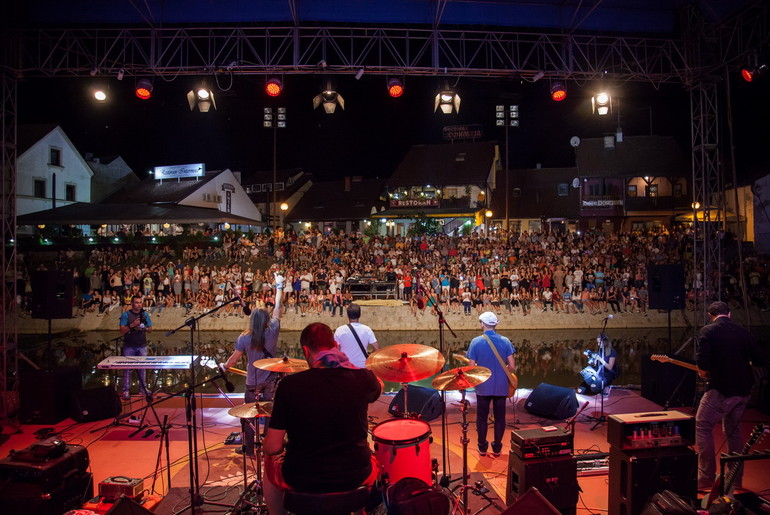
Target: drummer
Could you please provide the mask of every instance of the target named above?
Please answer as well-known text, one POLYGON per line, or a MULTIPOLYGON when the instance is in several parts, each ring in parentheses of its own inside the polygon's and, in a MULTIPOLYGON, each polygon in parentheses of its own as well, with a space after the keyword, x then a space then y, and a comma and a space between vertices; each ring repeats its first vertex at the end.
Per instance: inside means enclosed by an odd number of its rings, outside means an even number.
MULTIPOLYGON (((245 353, 247 357, 247 363, 246 390, 244 394, 244 403, 252 403, 256 401, 268 401, 273 399, 278 375, 272 372, 258 369, 252 364, 257 360, 274 357, 277 353, 278 339, 280 329, 281 307, 281 300, 284 283, 284 277, 275 273, 275 304, 272 311, 272 317, 265 309, 255 309, 249 317, 249 326, 236 340, 235 349, 223 366, 228 369, 236 365, 245 353)), ((245 441, 245 449, 248 456, 255 456, 255 429, 259 419, 241 419, 245 441)), ((235 450, 240 453, 240 448, 235 450)))
POLYGON ((324 323, 312 323, 301 332, 300 343, 310 369, 284 378, 278 386, 264 448, 267 458, 265 464, 265 495, 270 515, 285 513, 283 506, 283 492, 287 489, 313 493, 325 493, 349 491, 363 484, 372 485, 378 474, 368 442, 368 406, 379 398, 382 389, 372 370, 355 368, 334 341, 332 330, 324 323))
POLYGON ((509 389, 509 384, 507 376, 508 371, 513 372, 515 368, 515 363, 513 355, 516 351, 509 339, 494 332, 499 320, 494 313, 487 311, 478 316, 484 334, 475 338, 471 342, 467 354, 470 366, 481 366, 490 369, 492 373, 490 379, 476 386, 475 390, 477 398, 477 423, 478 448, 480 456, 486 456, 489 444, 487 440, 489 408, 492 403, 494 422, 494 439, 492 443, 492 457, 499 457, 502 449, 502 439, 504 435, 506 426, 505 415, 505 404, 509 389), (503 369, 495 353, 492 349, 493 344, 509 371, 503 369))

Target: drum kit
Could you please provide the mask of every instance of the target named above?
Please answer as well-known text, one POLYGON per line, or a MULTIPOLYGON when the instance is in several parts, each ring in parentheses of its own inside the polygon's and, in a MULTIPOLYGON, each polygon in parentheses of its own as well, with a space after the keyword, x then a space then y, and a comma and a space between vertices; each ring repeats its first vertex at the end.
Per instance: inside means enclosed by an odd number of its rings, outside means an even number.
MULTIPOLYGON (((437 486, 430 454, 431 429, 429 424, 408 412, 408 384, 437 375, 432 381, 433 388, 442 391, 460 391, 462 396, 460 404, 462 417, 463 472, 461 490, 462 505, 467 512, 468 502, 468 476, 467 451, 469 440, 467 436, 467 414, 469 403, 466 399, 466 390, 474 387, 489 379, 492 373, 488 368, 477 366, 466 366, 455 368, 439 374, 445 363, 445 357, 435 348, 420 344, 404 343, 382 348, 369 355, 366 365, 380 380, 401 383, 404 395, 404 417, 387 420, 376 425, 372 430, 375 454, 380 466, 380 477, 385 484, 392 485, 406 477, 415 477, 425 482, 427 486, 437 486)), ((243 454, 244 492, 256 490, 256 498, 250 503, 257 511, 265 508, 262 486, 262 449, 260 431, 256 430, 256 479, 250 487, 246 486, 246 462, 245 443, 242 444, 243 454)), ((305 360, 284 357, 258 360, 253 363, 256 368, 279 373, 297 373, 309 368, 305 360)), ((228 412, 231 416, 243 419, 270 417, 272 410, 272 402, 255 402, 233 407, 228 412)), ((469 360, 464 355, 454 353, 454 358, 467 364, 469 360)))

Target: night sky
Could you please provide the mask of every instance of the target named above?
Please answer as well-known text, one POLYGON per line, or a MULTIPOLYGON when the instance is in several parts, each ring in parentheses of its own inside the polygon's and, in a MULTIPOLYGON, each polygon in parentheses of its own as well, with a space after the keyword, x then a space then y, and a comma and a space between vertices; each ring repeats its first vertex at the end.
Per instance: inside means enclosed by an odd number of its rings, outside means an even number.
MULTIPOLYGON (((170 82, 155 78, 153 97, 145 102, 133 96, 134 78, 105 78, 100 81, 109 85, 111 102, 96 105, 88 93, 98 78, 22 80, 19 84, 19 123, 59 123, 82 153, 91 152, 98 156, 121 155, 141 178, 154 166, 204 162, 209 170, 228 168, 243 172, 245 183, 253 172, 272 169, 272 130, 262 128, 262 107, 286 106, 288 113, 288 128, 278 130, 278 169, 302 167, 318 180, 334 180, 348 175, 387 178, 412 145, 442 143, 442 126, 457 124, 482 124, 484 133, 482 139, 504 141, 504 131, 493 124, 495 104, 519 104, 522 126, 510 129, 510 168, 574 166, 574 152, 569 143, 570 137, 592 138, 615 132, 618 122, 618 110, 603 118, 591 114, 590 97, 598 85, 568 82, 568 99, 557 103, 550 99, 548 77, 532 84, 518 79, 449 78, 463 99, 459 115, 433 114, 433 99, 445 78, 405 77, 406 93, 398 100, 387 96, 385 76, 365 75, 358 81, 352 76, 331 76, 347 105, 331 116, 312 108, 312 98, 320 91, 325 78, 312 75, 283 76, 284 93, 275 100, 263 92, 265 76, 234 76, 219 74, 215 92, 218 110, 207 113, 190 112, 185 96, 196 80, 185 76, 170 82)), ((687 151, 690 139, 689 95, 682 86, 630 82, 611 86, 620 104, 619 122, 626 136, 648 135, 674 136, 687 151)), ((731 83, 738 169, 741 176, 754 175, 758 169, 768 170, 770 138, 767 122, 770 117, 770 76, 749 84, 737 79, 731 83)), ((726 106, 722 105, 723 123, 727 123, 726 106)), ((727 130, 722 131, 723 142, 727 144, 727 130)))

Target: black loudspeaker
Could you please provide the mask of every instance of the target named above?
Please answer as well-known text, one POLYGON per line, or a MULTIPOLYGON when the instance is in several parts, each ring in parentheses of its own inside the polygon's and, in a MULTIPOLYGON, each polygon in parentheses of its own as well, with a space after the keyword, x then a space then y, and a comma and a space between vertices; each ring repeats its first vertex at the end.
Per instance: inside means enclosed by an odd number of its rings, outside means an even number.
MULTIPOLYGON (((511 450, 509 454, 509 467, 506 494, 506 504, 511 506, 520 498, 524 501, 523 496, 533 487, 539 490, 543 497, 560 513, 567 515, 575 514, 578 497, 577 464, 576 459, 570 456, 524 460, 511 450)), ((533 514, 550 513, 546 511, 529 511, 533 514)))
POLYGON ((577 411, 578 403, 575 391, 569 388, 557 386, 545 383, 540 383, 530 394, 525 403, 525 409, 531 413, 550 419, 557 420, 562 420, 574 416, 577 411))
POLYGON ((695 499, 697 492, 697 453, 686 447, 651 449, 653 450, 625 452, 611 445, 609 460, 609 498, 608 511, 609 515, 633 515, 640 514, 656 493, 668 490, 684 497, 695 499))
POLYGON ((683 264, 667 264, 665 265, 649 265, 647 269, 649 304, 649 308, 654 309, 669 310, 684 309, 685 305, 685 292, 684 285, 685 281, 683 264))
POLYGON ((102 420, 116 417, 122 412, 122 404, 116 392, 112 387, 105 386, 103 387, 81 390, 75 390, 70 393, 70 415, 73 420, 80 423, 102 420))
POLYGON ((73 308, 73 276, 71 272, 67 272, 55 270, 33 271, 31 276, 32 298, 32 318, 41 319, 59 319, 72 318, 73 308))
POLYGON ((106 513, 106 515, 152 515, 153 512, 148 510, 130 498, 122 494, 120 497, 106 513))
MULTIPOLYGON (((435 390, 417 386, 407 385, 408 412, 418 414, 420 419, 427 421, 431 421, 441 416, 443 407, 439 393, 435 390)), ((404 391, 402 388, 396 395, 390 403, 388 411, 393 416, 402 417, 404 412, 404 391)))
POLYGON ((513 515, 525 513, 532 515, 560 515, 560 513, 540 492, 536 487, 532 487, 516 499, 506 510, 502 512, 502 515, 513 515))
POLYGON ((56 424, 69 416, 69 400, 70 392, 80 390, 82 386, 81 371, 76 367, 62 367, 51 370, 40 370, 25 372, 20 377, 20 399, 21 421, 25 423, 51 425, 56 424))
POLYGON ((696 372, 677 365, 650 360, 650 355, 642 356, 641 376, 641 395, 645 398, 654 402, 663 407, 676 407, 693 406, 695 398, 696 378, 696 372))

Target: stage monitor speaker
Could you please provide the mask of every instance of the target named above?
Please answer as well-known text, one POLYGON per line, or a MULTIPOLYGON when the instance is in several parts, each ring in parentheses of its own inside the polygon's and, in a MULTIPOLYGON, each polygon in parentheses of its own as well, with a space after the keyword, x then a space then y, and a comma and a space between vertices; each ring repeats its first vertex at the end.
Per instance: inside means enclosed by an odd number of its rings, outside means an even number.
MULTIPOLYGON (((417 414, 421 420, 427 421, 431 421, 441 416, 443 408, 439 392, 435 390, 417 386, 407 385, 408 408, 408 412, 417 414)), ((391 402, 388 411, 393 416, 402 417, 404 412, 404 390, 401 388, 391 402)))
POLYGON ((557 386, 545 383, 540 383, 530 394, 525 403, 525 409, 531 413, 554 420, 562 420, 574 416, 577 411, 578 403, 575 391, 569 388, 557 386))
POLYGON ((664 265, 649 265, 647 268, 649 309, 671 310, 684 309, 685 305, 685 290, 684 285, 685 281, 683 264, 668 264, 664 265))
POLYGON ((31 273, 32 299, 32 318, 41 319, 61 319, 72 318, 73 306, 73 273, 56 270, 39 270, 31 273))
POLYGON ((695 398, 696 378, 696 372, 677 365, 650 360, 650 355, 644 355, 642 359, 641 374, 641 396, 664 407, 682 407, 693 406, 695 398))
POLYGON ((21 374, 19 391, 20 401, 20 416, 22 423, 52 425, 60 422, 69 416, 69 400, 70 392, 80 390, 82 386, 81 371, 76 367, 60 367, 50 370, 41 370, 29 371, 21 374))
POLYGON ((667 490, 694 500, 697 493, 697 453, 687 447, 654 449, 641 451, 623 451, 611 445, 609 460, 609 498, 608 511, 609 515, 635 515, 641 513, 655 494, 667 490))
POLYGON ((536 487, 531 487, 503 512, 502 515, 513 515, 525 513, 529 515, 560 515, 560 513, 543 495, 536 487))
POLYGON ((104 515, 152 515, 153 512, 145 508, 130 498, 122 494, 109 510, 104 515))
POLYGON ((122 404, 114 388, 107 386, 96 388, 72 391, 70 394, 70 415, 73 420, 80 423, 102 420, 116 417, 122 412, 122 404))
MULTIPOLYGON (((506 493, 506 504, 510 506, 521 498, 524 503, 525 494, 533 487, 539 490, 545 499, 561 514, 570 515, 575 513, 578 499, 577 464, 576 459, 570 456, 550 458, 532 459, 524 459, 511 451, 509 455, 509 466, 506 493)), ((528 513, 551 513, 534 511, 528 513)))

